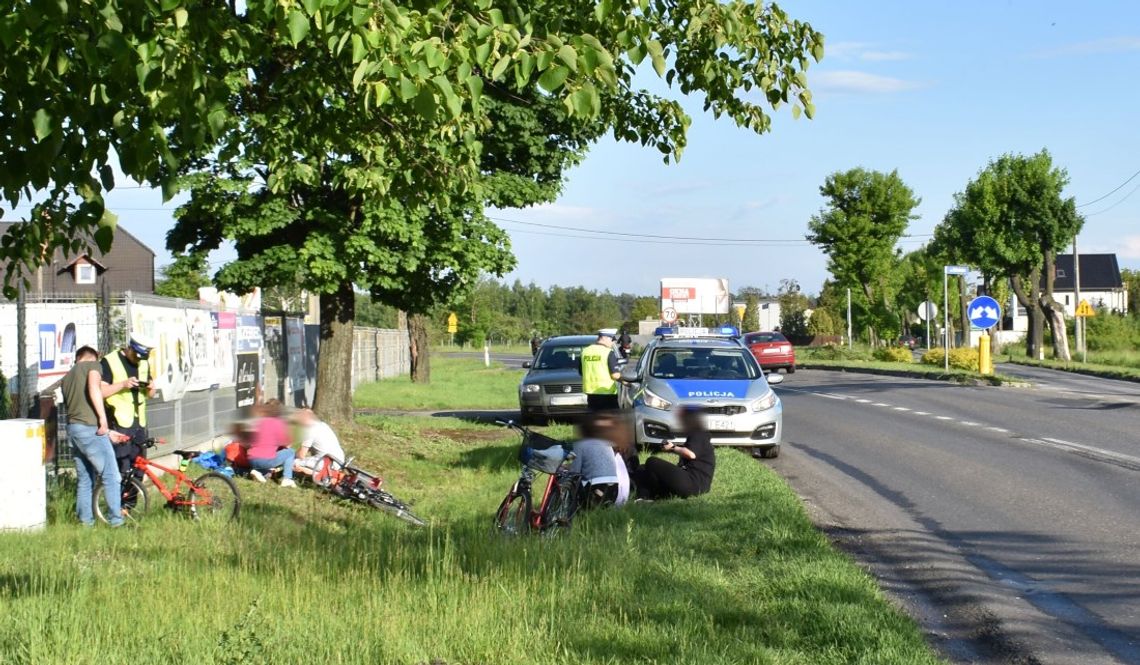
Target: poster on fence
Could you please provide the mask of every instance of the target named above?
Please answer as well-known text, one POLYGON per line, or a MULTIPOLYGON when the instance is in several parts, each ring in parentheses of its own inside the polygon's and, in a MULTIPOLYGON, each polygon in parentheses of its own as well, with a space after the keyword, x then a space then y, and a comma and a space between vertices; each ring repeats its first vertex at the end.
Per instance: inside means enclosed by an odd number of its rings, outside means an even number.
POLYGON ((236 323, 236 349, 238 353, 245 353, 259 351, 263 346, 260 315, 238 315, 236 323))
POLYGON ((235 366, 234 359, 236 340, 236 314, 229 312, 210 312, 213 330, 213 357, 212 361, 215 380, 219 387, 229 387, 235 385, 235 366))
POLYGON ((252 406, 256 401, 259 381, 260 353, 238 353, 236 359, 236 406, 239 408, 252 406))
MULTIPOLYGON (((97 310, 94 303, 27 303, 25 330, 26 334, 25 359, 27 364, 26 371, 34 377, 35 391, 43 390, 63 377, 73 365, 75 349, 82 345, 98 346, 97 310)), ((10 392, 14 391, 20 371, 18 347, 17 306, 14 302, 0 305, 0 364, 10 384, 10 392)))
POLYGON ((188 352, 190 367, 190 372, 185 390, 205 390, 219 383, 214 366, 214 326, 210 311, 198 309, 185 309, 188 340, 188 352))
POLYGON ((190 373, 189 343, 184 309, 132 304, 131 309, 131 332, 141 332, 156 344, 150 355, 149 362, 154 372, 157 389, 164 402, 180 399, 185 392, 190 373))
POLYGON ((289 397, 293 406, 308 406, 306 395, 306 380, 304 346, 304 319, 295 317, 285 319, 285 327, 287 362, 287 368, 289 383, 289 397))

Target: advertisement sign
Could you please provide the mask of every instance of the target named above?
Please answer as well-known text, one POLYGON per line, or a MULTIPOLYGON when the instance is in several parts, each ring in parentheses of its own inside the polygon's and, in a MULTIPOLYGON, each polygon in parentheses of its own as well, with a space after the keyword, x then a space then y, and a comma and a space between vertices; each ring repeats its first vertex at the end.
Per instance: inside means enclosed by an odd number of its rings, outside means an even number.
POLYGON ((236 320, 236 348, 238 353, 246 353, 258 351, 262 348, 263 342, 260 315, 237 315, 236 320))
MULTIPOLYGON (((95 304, 49 303, 28 303, 27 307, 26 330, 26 361, 30 370, 36 374, 35 391, 43 390, 63 377, 73 367, 75 350, 82 345, 98 346, 98 324, 95 304)), ((0 365, 11 383, 19 375, 19 357, 16 303, 0 304, 0 365)))
POLYGON ((728 314, 731 310, 732 301, 727 279, 719 278, 662 278, 660 282, 661 290, 661 310, 672 309, 681 315, 718 314, 728 314))
POLYGON ((236 315, 231 312, 210 312, 213 331, 213 358, 212 362, 215 380, 220 387, 228 387, 235 385, 235 365, 234 358, 236 347, 236 315))
POLYGON ((256 402, 260 373, 260 353, 238 353, 236 360, 236 404, 238 408, 251 406, 256 402))
POLYGON ((215 354, 213 348, 215 338, 213 321, 209 310, 191 309, 186 309, 185 313, 188 338, 188 350, 190 366, 190 374, 186 386, 186 390, 205 390, 218 383, 214 366, 215 354))
POLYGON ((300 318, 287 318, 285 322, 287 366, 289 384, 288 393, 295 394, 304 391, 306 380, 304 349, 304 321, 300 318))

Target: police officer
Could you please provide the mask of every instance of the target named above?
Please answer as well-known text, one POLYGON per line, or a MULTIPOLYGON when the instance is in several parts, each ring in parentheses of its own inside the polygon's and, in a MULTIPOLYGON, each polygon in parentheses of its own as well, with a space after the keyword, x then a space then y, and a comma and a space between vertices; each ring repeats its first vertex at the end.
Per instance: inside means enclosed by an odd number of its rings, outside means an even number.
POLYGON ((129 441, 115 448, 121 471, 128 471, 135 457, 144 451, 142 444, 147 438, 147 422, 146 411, 147 399, 154 397, 156 390, 151 369, 148 360, 153 344, 139 333, 132 333, 126 346, 106 355, 102 360, 103 393, 111 428, 128 437, 129 441))
POLYGON ((596 342, 583 350, 581 358, 581 371, 583 379, 583 391, 587 396, 587 402, 590 410, 594 412, 618 409, 618 386, 616 382, 620 375, 618 358, 613 348, 617 334, 616 329, 608 328, 599 331, 596 342))

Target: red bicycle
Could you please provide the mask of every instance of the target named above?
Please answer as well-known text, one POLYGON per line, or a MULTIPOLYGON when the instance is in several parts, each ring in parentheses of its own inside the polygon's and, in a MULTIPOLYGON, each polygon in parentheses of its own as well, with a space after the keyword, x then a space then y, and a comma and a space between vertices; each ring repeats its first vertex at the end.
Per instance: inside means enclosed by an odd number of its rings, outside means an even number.
POLYGON ((569 471, 576 453, 565 449, 562 442, 534 432, 511 421, 495 421, 501 425, 508 426, 520 433, 522 440, 519 456, 522 467, 519 477, 512 486, 498 508, 495 520, 495 529, 506 535, 520 535, 532 531, 552 535, 569 529, 578 507, 582 475, 569 471), (536 473, 545 473, 548 477, 537 509, 533 508, 532 489, 536 473))
MULTIPOLYGON (((165 500, 165 506, 173 512, 186 515, 200 522, 220 522, 237 519, 240 509, 240 496, 234 482, 224 474, 210 471, 192 480, 185 472, 191 460, 200 455, 202 451, 177 450, 172 452, 182 460, 178 468, 171 468, 152 461, 141 455, 135 457, 132 470, 122 478, 122 505, 124 518, 136 522, 144 517, 149 510, 149 499, 145 478, 149 480, 165 500), (165 473, 174 482, 168 485, 157 472, 165 473)), ((101 483, 95 484, 93 501, 95 512, 99 519, 106 522, 109 514, 101 483)), ((153 448, 162 439, 148 438, 141 444, 145 448, 153 448)))

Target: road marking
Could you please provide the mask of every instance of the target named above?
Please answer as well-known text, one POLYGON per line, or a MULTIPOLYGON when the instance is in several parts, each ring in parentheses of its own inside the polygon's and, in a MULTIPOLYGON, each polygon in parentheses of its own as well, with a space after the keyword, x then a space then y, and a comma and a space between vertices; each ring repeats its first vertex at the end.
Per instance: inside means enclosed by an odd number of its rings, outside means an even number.
POLYGON ((935 416, 935 418, 940 420, 947 421, 953 420, 954 419, 948 416, 935 416))
POLYGON ((897 411, 905 412, 910 411, 910 409, 906 407, 894 407, 894 410, 897 411))
POLYGON ((959 421, 960 424, 966 426, 970 427, 979 425, 979 423, 971 421, 959 421))
POLYGON ((871 403, 871 400, 860 398, 856 400, 858 403, 865 404, 871 403))
POLYGON ((915 415, 925 416, 932 415, 928 412, 922 411, 914 411, 915 415))
POLYGON ((818 393, 819 395, 828 398, 844 401, 848 398, 845 396, 828 393, 818 393))
POLYGON ((988 429, 988 430, 1000 433, 1009 433, 1009 430, 1006 429, 1001 427, 991 426, 986 428, 988 429))
POLYGON ((878 402, 880 403, 874 403, 873 406, 880 407, 887 407, 891 406, 889 404, 878 402))

